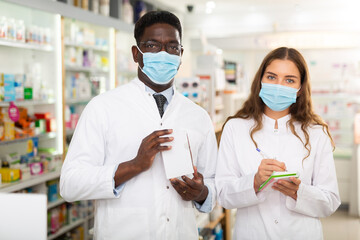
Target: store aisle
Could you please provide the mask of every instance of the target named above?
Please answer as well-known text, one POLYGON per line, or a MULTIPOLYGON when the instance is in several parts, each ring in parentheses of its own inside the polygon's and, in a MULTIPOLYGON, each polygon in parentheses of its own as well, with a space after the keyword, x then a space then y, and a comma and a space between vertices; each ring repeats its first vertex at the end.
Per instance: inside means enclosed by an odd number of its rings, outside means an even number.
POLYGON ((360 240, 360 218, 357 218, 349 216, 347 210, 339 210, 331 216, 327 218, 322 219, 321 221, 323 225, 324 237, 325 240, 360 240))

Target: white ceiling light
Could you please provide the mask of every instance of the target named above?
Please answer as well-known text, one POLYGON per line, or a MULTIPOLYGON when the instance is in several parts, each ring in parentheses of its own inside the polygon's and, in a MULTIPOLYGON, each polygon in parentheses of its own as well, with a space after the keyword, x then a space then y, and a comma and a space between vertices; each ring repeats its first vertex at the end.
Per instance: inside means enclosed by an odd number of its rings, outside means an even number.
POLYGON ((207 14, 211 14, 216 6, 215 2, 213 1, 209 1, 207 2, 206 3, 206 7, 205 11, 207 14))
POLYGON ((216 5, 214 1, 208 1, 206 4, 206 8, 210 8, 213 9, 217 6, 216 5))

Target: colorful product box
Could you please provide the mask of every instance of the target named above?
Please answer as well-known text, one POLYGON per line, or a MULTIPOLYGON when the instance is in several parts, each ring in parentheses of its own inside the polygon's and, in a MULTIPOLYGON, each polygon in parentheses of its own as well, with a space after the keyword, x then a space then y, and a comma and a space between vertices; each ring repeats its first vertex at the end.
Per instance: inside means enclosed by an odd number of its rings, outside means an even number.
POLYGON ((16 181, 20 179, 20 169, 2 168, 0 168, 0 172, 2 180, 2 182, 12 182, 16 181))
POLYGON ((4 101, 8 102, 15 101, 16 99, 15 81, 15 75, 13 74, 5 74, 3 75, 4 81, 4 101))
POLYGON ((35 163, 31 163, 29 164, 30 170, 31 175, 39 175, 43 173, 44 172, 43 163, 41 162, 33 162, 35 163))

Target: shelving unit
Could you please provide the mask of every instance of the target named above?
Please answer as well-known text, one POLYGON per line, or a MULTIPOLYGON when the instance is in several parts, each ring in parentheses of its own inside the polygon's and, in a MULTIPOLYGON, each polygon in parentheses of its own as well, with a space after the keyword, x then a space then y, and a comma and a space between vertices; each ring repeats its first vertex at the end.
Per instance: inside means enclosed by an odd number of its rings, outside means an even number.
MULTIPOLYGON (((28 106, 45 105, 49 105, 57 103, 55 101, 55 100, 25 100, 21 101, 17 101, 13 102, 16 106, 28 106)), ((0 107, 8 107, 10 104, 10 102, 0 102, 0 107)))
POLYGON ((88 220, 88 218, 84 218, 86 219, 81 219, 77 220, 77 221, 65 226, 60 229, 55 233, 48 236, 47 239, 50 240, 54 239, 58 237, 75 228, 85 223, 86 220, 88 220))
POLYGON ((34 44, 22 42, 12 41, 8 40, 0 39, 0 46, 12 47, 16 48, 29 49, 33 50, 50 52, 53 51, 54 48, 50 45, 44 45, 34 44))
POLYGON ((60 177, 60 170, 52 172, 51 172, 36 176, 33 176, 29 179, 25 180, 21 180, 11 183, 2 183, 2 185, 0 185, 0 192, 5 193, 9 193, 21 190, 29 187, 34 186, 47 181, 55 179, 60 177))
POLYGON ((41 140, 52 139, 56 138, 57 134, 54 132, 48 132, 50 133, 45 133, 29 137, 15 139, 13 140, 4 141, 0 141, 0 146, 4 145, 13 144, 24 142, 29 140, 35 137, 38 137, 40 141, 41 140))
POLYGON ((65 200, 61 198, 53 202, 48 202, 47 210, 48 209, 50 209, 54 207, 58 206, 66 202, 65 201, 65 200))
POLYGON ((79 72, 96 73, 108 73, 109 71, 109 69, 103 68, 84 67, 80 66, 74 66, 66 65, 66 71, 79 72))

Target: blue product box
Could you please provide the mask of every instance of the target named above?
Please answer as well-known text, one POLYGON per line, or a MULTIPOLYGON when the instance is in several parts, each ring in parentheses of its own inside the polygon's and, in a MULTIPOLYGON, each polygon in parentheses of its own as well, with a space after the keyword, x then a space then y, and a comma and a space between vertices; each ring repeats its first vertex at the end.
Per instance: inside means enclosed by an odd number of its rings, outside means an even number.
POLYGON ((3 75, 4 79, 4 101, 10 102, 11 101, 15 101, 16 97, 15 84, 15 75, 13 74, 5 74, 3 75))

